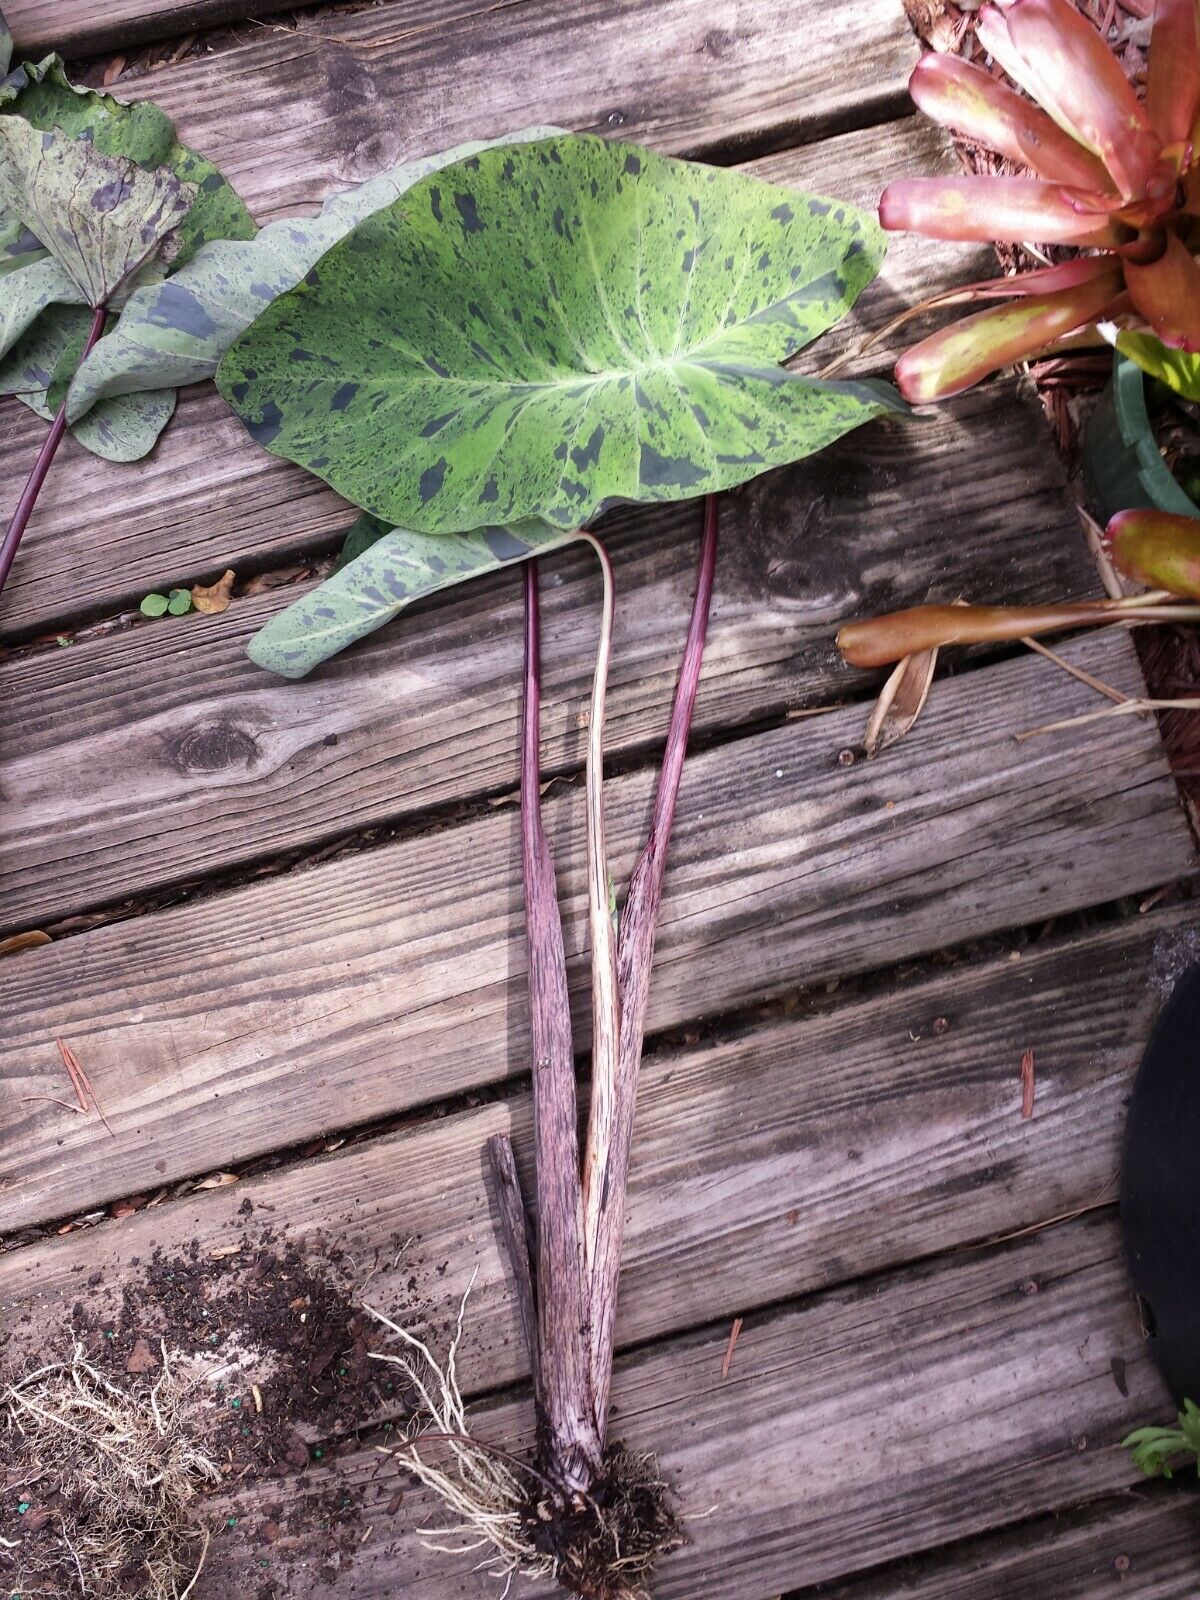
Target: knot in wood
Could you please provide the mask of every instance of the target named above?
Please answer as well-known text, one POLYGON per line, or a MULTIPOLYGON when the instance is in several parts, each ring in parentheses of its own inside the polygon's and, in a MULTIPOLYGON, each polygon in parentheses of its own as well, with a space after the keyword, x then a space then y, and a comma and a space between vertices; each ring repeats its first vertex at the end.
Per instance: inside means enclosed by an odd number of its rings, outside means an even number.
POLYGON ((198 726, 185 733, 175 747, 174 762, 182 773, 210 773, 235 769, 248 769, 259 755, 257 740, 249 732, 231 723, 218 721, 198 726))

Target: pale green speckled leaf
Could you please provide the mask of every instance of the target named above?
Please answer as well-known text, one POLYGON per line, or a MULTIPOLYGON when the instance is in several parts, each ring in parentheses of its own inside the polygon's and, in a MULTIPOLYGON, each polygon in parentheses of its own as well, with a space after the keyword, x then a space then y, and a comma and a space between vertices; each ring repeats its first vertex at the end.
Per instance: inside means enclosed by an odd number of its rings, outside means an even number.
MULTIPOLYGON (((51 307, 0 362, 0 394, 15 395, 41 418, 51 421, 59 405, 58 389, 65 383, 64 366, 73 370, 91 319, 89 312, 82 308, 58 305, 51 307), (55 385, 54 396, 48 390, 48 382, 55 385)), ((95 455, 120 463, 140 459, 151 449, 173 414, 176 399, 174 390, 165 389, 132 396, 116 396, 100 404, 71 430, 78 442, 95 455)))
POLYGON ((76 87, 67 79, 61 59, 52 54, 39 63, 22 65, 0 83, 0 113, 17 115, 41 131, 60 130, 72 139, 84 139, 103 154, 128 158, 147 170, 165 165, 181 182, 196 186, 195 200, 178 228, 174 269, 181 267, 203 243, 216 238, 244 239, 252 237, 256 228, 244 203, 212 162, 177 140, 171 118, 151 101, 126 102, 103 90, 76 87))
POLYGON ((56 305, 83 307, 83 297, 63 268, 50 256, 45 254, 22 269, 0 276, 0 356, 4 356, 26 333, 49 307, 56 305))
POLYGON ((838 320, 878 270, 885 244, 876 220, 841 202, 795 193, 729 170, 696 165, 594 137, 566 135, 532 144, 490 149, 418 183, 393 205, 362 222, 228 351, 217 384, 259 443, 321 475, 353 502, 393 524, 444 533, 540 515, 566 528, 587 521, 613 502, 674 500, 721 490, 815 451, 898 401, 885 385, 820 383, 786 371, 778 364, 838 320))
POLYGON ((26 225, 64 269, 88 306, 107 305, 162 248, 189 210, 196 193, 195 186, 183 183, 167 168, 144 169, 128 158, 101 154, 90 141, 36 129, 18 116, 0 116, 0 201, 26 225))
MULTIPOLYGON (((252 237, 256 228, 243 202, 212 162, 177 141, 171 119, 151 102, 126 103, 105 91, 72 86, 57 55, 37 63, 19 66, 0 82, 0 115, 17 116, 40 130, 58 129, 106 154, 126 157, 145 168, 167 166, 180 181, 195 186, 197 197, 176 231, 173 267, 178 269, 207 239, 252 237)), ((27 227, 12 212, 0 211, 0 357, 0 393, 23 391, 19 397, 43 418, 52 414, 44 383, 35 374, 62 368, 72 345, 64 329, 76 331, 76 360, 90 317, 70 308, 82 304, 82 294, 27 227)), ((71 431, 92 452, 113 460, 136 460, 147 453, 174 412, 174 393, 159 389, 135 399, 107 401, 71 431)))
POLYGON ((367 514, 348 531, 347 546, 358 552, 317 589, 308 593, 269 621, 250 642, 249 654, 256 663, 286 677, 297 678, 391 619, 414 601, 496 569, 560 547, 576 534, 535 519, 505 527, 489 527, 458 535, 426 534, 404 529, 390 529, 367 514))
MULTIPOLYGON (((188 265, 175 271, 166 282, 141 288, 131 295, 116 326, 82 366, 70 393, 69 416, 76 419, 105 396, 165 385, 178 387, 212 378, 223 353, 272 300, 297 284, 321 256, 367 215, 390 204, 420 178, 487 146, 475 142, 432 156, 404 162, 353 189, 330 197, 316 217, 279 219, 246 242, 223 240, 208 244, 188 265)), ((553 130, 534 128, 510 136, 514 140, 541 138, 553 130)))

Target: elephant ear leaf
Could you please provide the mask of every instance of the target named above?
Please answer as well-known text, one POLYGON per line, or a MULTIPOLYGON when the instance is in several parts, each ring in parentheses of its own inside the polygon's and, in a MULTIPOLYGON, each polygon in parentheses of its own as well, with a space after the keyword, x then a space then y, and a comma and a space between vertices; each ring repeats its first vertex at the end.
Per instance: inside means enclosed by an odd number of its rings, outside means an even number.
POLYGON ((155 255, 168 249, 170 238, 189 211, 196 191, 164 167, 147 171, 128 158, 103 155, 89 141, 72 139, 62 133, 39 131, 19 117, 0 116, 0 200, 44 245, 75 286, 85 304, 94 307, 110 304, 155 255))
POLYGON ((487 149, 414 185, 401 199, 362 222, 288 294, 275 301, 224 357, 217 384, 259 443, 317 473, 359 506, 396 525, 437 534, 542 516, 563 529, 583 524, 615 501, 671 501, 718 491, 813 452, 897 402, 884 385, 819 383, 779 365, 840 318, 879 269, 885 245, 876 221, 846 204, 782 189, 730 170, 701 166, 593 137, 565 135, 534 143, 487 149))
POLYGON ((348 532, 346 545, 331 577, 269 621, 250 642, 249 654, 256 663, 286 677, 297 678, 388 621, 417 600, 499 568, 557 548, 577 535, 543 521, 532 520, 506 527, 488 527, 457 535, 436 535, 389 527, 367 513, 348 532))

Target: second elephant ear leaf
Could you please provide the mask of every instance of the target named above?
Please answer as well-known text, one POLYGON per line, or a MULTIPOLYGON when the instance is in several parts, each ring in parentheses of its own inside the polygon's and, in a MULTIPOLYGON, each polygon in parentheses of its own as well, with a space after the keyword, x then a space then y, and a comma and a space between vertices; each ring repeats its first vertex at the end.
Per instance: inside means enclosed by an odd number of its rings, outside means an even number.
POLYGON ((452 533, 539 516, 562 528, 576 527, 617 501, 669 501, 718 491, 816 451, 875 414, 898 405, 886 385, 821 383, 779 365, 840 318, 879 269, 885 245, 875 220, 843 203, 781 189, 751 177, 588 136, 564 135, 528 144, 487 149, 414 185, 401 199, 361 223, 288 294, 275 301, 223 359, 217 385, 260 443, 323 477, 358 506, 393 524, 428 533, 452 533))
MULTIPOLYGON (((178 270, 207 240, 251 238, 256 227, 241 199, 212 163, 177 140, 170 117, 152 102, 125 103, 107 92, 71 85, 57 56, 16 67, 0 83, 0 123, 22 123, 151 172, 162 168, 195 198, 173 232, 170 271, 178 270)), ((14 394, 43 419, 54 415, 63 385, 78 358, 90 319, 83 307, 86 294, 13 210, 0 209, 0 394, 14 394), (58 378, 53 405, 47 388, 55 374, 58 378)), ((174 411, 174 390, 165 386, 135 397, 104 400, 85 420, 72 420, 72 431, 85 448, 110 460, 129 461, 147 454, 174 411)))
POLYGON ((62 133, 37 130, 20 117, 0 117, 0 201, 42 242, 76 287, 83 303, 94 308, 112 304, 149 260, 164 247, 190 209, 197 191, 163 166, 147 171, 129 158, 102 154, 89 141, 73 139, 62 133))
MULTIPOLYGON (((0 362, 0 395, 15 394, 39 417, 52 421, 76 369, 92 316, 80 306, 56 304, 49 307, 0 362)), ((74 437, 90 452, 113 462, 129 462, 143 457, 170 420, 176 406, 175 390, 168 388, 108 399, 73 426, 74 437)))

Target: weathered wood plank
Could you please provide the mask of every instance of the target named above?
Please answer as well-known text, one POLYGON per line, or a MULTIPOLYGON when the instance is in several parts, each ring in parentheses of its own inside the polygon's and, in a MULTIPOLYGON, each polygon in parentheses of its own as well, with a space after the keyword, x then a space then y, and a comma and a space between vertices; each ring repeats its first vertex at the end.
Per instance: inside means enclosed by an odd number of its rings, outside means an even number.
POLYGON ((263 17, 313 4, 317 0, 6 0, 3 11, 14 38, 18 54, 31 57, 52 49, 71 57, 183 35, 195 29, 215 27, 250 17, 263 17))
MULTIPOLYGON (((1137 1476, 1118 1439, 1163 1403, 1163 1389, 1145 1357, 1112 1223, 1060 1227, 1020 1246, 833 1293, 781 1314, 745 1321, 728 1380, 720 1379, 729 1328, 694 1334, 620 1360, 614 1386, 621 1436, 634 1448, 653 1448, 683 1497, 689 1544, 665 1561, 654 1590, 664 1600, 748 1600, 837 1576, 1131 1484, 1137 1476), (1124 1360, 1128 1397, 1113 1382, 1112 1358, 1124 1360)), ((337 1463, 343 1492, 363 1512, 372 1534, 347 1567, 357 1600, 482 1600, 494 1582, 477 1569, 478 1553, 457 1557, 425 1551, 414 1529, 438 1521, 438 1506, 425 1494, 409 1487, 395 1515, 387 1507, 401 1480, 369 1447, 337 1463)), ((247 1494, 235 1502, 240 1539, 215 1542, 208 1579, 214 1594, 234 1592, 261 1568, 254 1533, 266 1514, 266 1496, 247 1494)), ((480 1406, 473 1422, 479 1436, 510 1450, 529 1443, 528 1407, 510 1402, 480 1406)), ((279 1552, 271 1564, 295 1600, 324 1593, 322 1575, 279 1552)), ((297 1487, 295 1480, 269 1489, 270 1504, 286 1509, 297 1487)), ((523 1592, 547 1600, 552 1586, 538 1583, 523 1592)))
POLYGON ((1142 1484, 1123 1502, 1108 1501, 1063 1515, 1049 1526, 1023 1524, 892 1567, 877 1576, 838 1582, 788 1594, 786 1600, 900 1600, 1012 1600, 1095 1600, 1111 1591, 1126 1600, 1177 1600, 1194 1592, 1200 1562, 1200 1535, 1195 1492, 1182 1478, 1170 1486, 1142 1484))
MULTIPOLYGON (((1125 1095, 1160 1001, 1158 978, 1193 922, 1178 909, 976 966, 961 964, 921 982, 890 982, 868 998, 850 997, 803 1020, 768 1022, 726 1043, 652 1054, 642 1074, 617 1336, 621 1345, 639 1343, 1021 1228, 1111 1198, 1125 1095), (1020 1118, 1019 1057, 1030 1044, 1037 1049, 1036 1117, 1020 1118)), ((412 1303, 405 1284, 419 1265, 407 1251, 396 1261, 397 1241, 418 1237, 420 1262, 454 1262, 454 1278, 421 1286, 432 1328, 449 1324, 463 1274, 475 1273, 473 1334, 459 1371, 472 1393, 529 1375, 509 1270, 499 1240, 482 1147, 492 1133, 511 1132, 528 1179, 532 1148, 528 1092, 522 1089, 501 1102, 378 1138, 323 1160, 307 1160, 257 1179, 0 1255, 0 1307, 12 1357, 37 1353, 49 1328, 67 1321, 83 1280, 104 1279, 88 1300, 94 1318, 116 1312, 131 1266, 153 1254, 214 1256, 256 1232, 264 1216, 291 1240, 332 1238, 359 1263, 381 1263, 371 1276, 371 1301, 385 1307, 412 1303)))
MULTIPOLYGON (((45 489, 0 606, 0 639, 22 637, 73 617, 120 609, 151 589, 195 580, 231 565, 241 571, 287 560, 299 550, 330 543, 351 517, 344 502, 321 482, 258 449, 209 385, 185 391, 171 426, 149 459, 123 467, 99 461, 68 441, 45 489)), ((870 205, 889 178, 905 172, 946 170, 953 163, 939 130, 911 117, 900 123, 844 136, 749 164, 748 169, 780 182, 828 190, 870 205)), ((901 237, 893 243, 883 272, 841 327, 826 337, 812 353, 815 366, 884 325, 908 302, 986 269, 983 251, 901 237)), ((15 503, 44 427, 15 401, 5 410, 7 447, 0 460, 0 506, 15 503)), ((218 96, 232 127, 241 132, 243 87, 235 82, 218 96)), ((856 364, 884 371, 894 347, 883 344, 856 364)), ((405 96, 402 84, 381 101, 378 116, 392 126, 389 107, 405 96)), ((307 177, 306 197, 322 192, 319 183, 307 177)), ((525 121, 544 114, 534 100, 525 121)))
POLYGON ((720 145, 725 151, 766 138, 793 143, 886 120, 906 108, 905 90, 918 49, 899 0, 866 0, 850 14, 835 0, 759 0, 751 9, 734 0, 526 0, 515 5, 425 6, 417 0, 396 0, 386 5, 301 22, 295 31, 267 29, 213 60, 188 60, 144 75, 139 88, 174 116, 185 138, 220 164, 258 215, 310 202, 315 193, 367 177, 404 156, 502 134, 530 122, 554 122, 692 153, 720 145))
MULTIPOLYGON (((521 626, 519 580, 509 573, 433 604, 298 686, 262 672, 244 656, 245 641, 283 597, 277 594, 237 604, 223 618, 170 621, 14 661, 0 671, 6 730, 0 763, 0 927, 31 924, 361 827, 515 785, 521 626)), ((935 598, 1016 601, 1096 592, 1096 580, 1039 413, 1006 388, 969 397, 931 425, 903 424, 864 429, 808 465, 725 498, 716 596, 697 724, 702 731, 848 695, 868 680, 840 666, 830 640, 845 617, 935 598)), ((612 758, 663 736, 690 605, 699 509, 691 504, 650 517, 628 513, 613 524, 620 599, 607 743, 612 758)), ((543 727, 548 763, 558 768, 581 763, 598 597, 594 557, 582 551, 543 562, 548 700, 543 727)))
MULTIPOLYGON (((0 1154, 8 1225, 40 1218, 523 1071, 526 1055, 516 814, 510 811, 264 882, 176 910, 102 928, 7 960, 0 971, 7 1023, 0 1050, 4 1126, 0 1154), (55 1035, 68 1037, 86 1064, 114 1130, 24 1098, 62 1088, 55 1035)), ((1093 708, 1092 693, 1040 658, 1019 658, 943 684, 899 759, 842 768, 837 754, 861 732, 858 708, 736 741, 694 759, 685 774, 649 1013, 652 1030, 808 982, 857 971, 1171 880, 1193 870, 1193 850, 1154 727, 1123 718, 1098 741, 1091 726, 1017 744, 1020 727, 1093 708)), ((547 807, 563 882, 576 997, 581 999, 582 796, 571 791, 547 807)), ((624 881, 646 813, 651 774, 641 771, 610 784, 610 842, 616 881, 624 881)), ((1100 635, 1070 646, 1072 659, 1133 692, 1141 682, 1128 640, 1100 635)))

